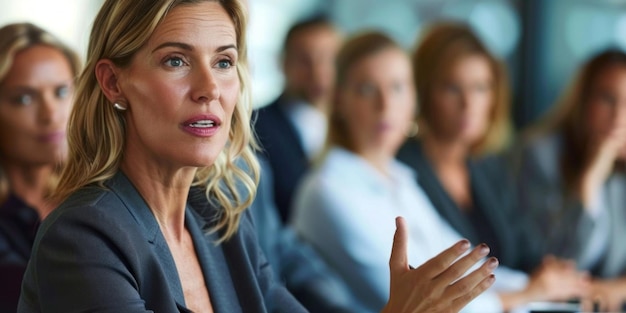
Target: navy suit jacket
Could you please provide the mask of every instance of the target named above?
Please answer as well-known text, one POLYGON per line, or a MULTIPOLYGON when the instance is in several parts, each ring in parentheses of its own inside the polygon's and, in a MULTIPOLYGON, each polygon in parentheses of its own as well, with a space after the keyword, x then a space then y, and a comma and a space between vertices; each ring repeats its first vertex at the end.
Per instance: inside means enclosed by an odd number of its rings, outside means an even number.
POLYGON ((310 167, 310 163, 304 150, 303 145, 295 127, 289 119, 285 111, 285 107, 289 105, 289 100, 283 95, 272 103, 256 111, 256 121, 254 125, 262 150, 268 161, 274 177, 274 197, 282 222, 288 222, 293 195, 297 186, 310 167))
MULTIPOLYGON (((475 209, 482 210, 487 226, 492 228, 496 241, 485 243, 499 248, 496 256, 504 266, 530 272, 541 262, 541 253, 536 241, 540 240, 525 230, 527 225, 522 217, 514 214, 514 188, 503 163, 495 157, 483 160, 468 160, 468 165, 471 186, 475 204, 475 209)), ((421 143, 414 139, 409 139, 399 150, 398 159, 411 167, 418 173, 417 177, 418 183, 423 189, 441 216, 461 235, 474 243, 482 242, 477 231, 478 225, 474 225, 468 217, 464 214, 445 189, 423 151, 421 143)))
MULTIPOLYGON (((43 221, 36 238, 31 259, 24 278, 18 312, 188 312, 174 260, 152 212, 126 176, 120 172, 104 184, 107 188, 87 187, 77 191, 43 221)), ((239 231, 233 238, 219 245, 214 244, 219 234, 206 232, 219 210, 207 204, 201 190, 192 189, 189 196, 185 223, 192 237, 215 312, 306 312, 282 285, 275 283, 270 267, 258 247, 250 215, 246 212, 241 220, 239 231)))

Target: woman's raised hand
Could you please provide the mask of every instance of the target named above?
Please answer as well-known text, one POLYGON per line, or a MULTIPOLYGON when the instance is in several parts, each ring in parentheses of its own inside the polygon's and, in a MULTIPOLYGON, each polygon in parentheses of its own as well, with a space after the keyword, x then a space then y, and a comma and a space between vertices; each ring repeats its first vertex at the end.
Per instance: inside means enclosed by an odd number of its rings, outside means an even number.
POLYGON ((382 313, 445 312, 457 312, 492 285, 496 281, 492 271, 499 265, 497 259, 489 258, 484 264, 474 271, 460 279, 473 265, 482 260, 489 252, 489 248, 482 243, 465 256, 459 259, 470 247, 470 243, 466 240, 462 240, 415 269, 410 269, 407 258, 407 247, 408 235, 404 219, 399 216, 396 220, 396 230, 389 264, 391 277, 390 296, 389 300, 382 313))

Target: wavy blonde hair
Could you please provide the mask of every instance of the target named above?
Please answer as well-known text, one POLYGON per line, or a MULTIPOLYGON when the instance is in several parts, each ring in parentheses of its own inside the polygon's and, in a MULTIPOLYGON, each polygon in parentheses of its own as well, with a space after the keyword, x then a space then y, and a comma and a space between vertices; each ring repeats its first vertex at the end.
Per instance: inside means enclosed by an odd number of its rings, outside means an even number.
POLYGON ((91 33, 85 69, 79 80, 75 97, 75 104, 70 117, 68 135, 69 154, 68 163, 63 172, 56 193, 58 200, 63 199, 84 186, 95 184, 101 186, 118 171, 125 142, 125 119, 114 108, 104 95, 95 76, 95 64, 102 59, 108 59, 120 67, 127 67, 134 56, 146 43, 156 28, 163 20, 170 10, 180 5, 193 4, 208 1, 218 2, 232 19, 236 31, 239 60, 236 66, 240 84, 239 100, 234 111, 227 144, 212 166, 197 169, 193 185, 203 188, 208 202, 220 208, 219 215, 213 222, 212 231, 220 231, 220 241, 226 240, 236 233, 242 213, 251 203, 255 195, 259 172, 259 166, 254 153, 257 146, 250 124, 252 109, 250 97, 245 35, 247 15, 245 6, 238 0, 106 0, 96 18, 91 33))
POLYGON ((421 128, 427 129, 433 110, 432 92, 436 82, 449 72, 455 61, 469 55, 482 55, 488 60, 492 72, 494 85, 493 107, 490 119, 490 123, 483 137, 471 149, 472 154, 479 155, 491 152, 497 152, 503 149, 510 140, 512 130, 510 116, 510 94, 508 76, 504 65, 492 55, 487 48, 467 25, 453 22, 442 22, 432 26, 421 40, 412 57, 415 82, 417 90, 419 110, 418 120, 421 128))
MULTIPOLYGON (((80 69, 80 60, 76 53, 50 33, 39 27, 30 23, 14 23, 0 28, 0 83, 1 85, 4 81, 13 64, 15 56, 20 52, 37 45, 45 45, 56 49, 64 55, 70 65, 72 73, 74 77, 78 76, 80 69)), ((9 183, 0 163, 0 204, 7 200, 10 188, 9 183)), ((50 178, 49 185, 50 191, 55 187, 62 163, 55 167, 55 171, 50 178)))

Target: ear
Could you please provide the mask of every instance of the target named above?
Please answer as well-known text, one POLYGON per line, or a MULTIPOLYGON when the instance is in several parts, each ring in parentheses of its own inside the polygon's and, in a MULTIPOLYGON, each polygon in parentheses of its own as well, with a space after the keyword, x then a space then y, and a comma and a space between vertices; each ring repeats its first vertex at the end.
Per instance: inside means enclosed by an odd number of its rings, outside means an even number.
POLYGON ((119 85, 118 78, 119 69, 111 60, 107 59, 102 59, 97 62, 95 68, 95 72, 96 78, 103 93, 108 100, 112 102, 118 101, 120 99, 125 99, 119 85))

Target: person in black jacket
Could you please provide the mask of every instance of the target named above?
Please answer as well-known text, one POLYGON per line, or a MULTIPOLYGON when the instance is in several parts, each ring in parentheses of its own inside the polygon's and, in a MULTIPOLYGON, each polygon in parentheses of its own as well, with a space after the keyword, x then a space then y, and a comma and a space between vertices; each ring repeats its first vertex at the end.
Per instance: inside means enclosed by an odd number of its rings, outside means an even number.
POLYGON ((274 197, 282 221, 287 222, 294 190, 323 146, 326 136, 326 111, 332 93, 335 71, 334 65, 336 54, 341 44, 341 36, 331 23, 323 17, 315 17, 296 24, 288 32, 283 47, 283 70, 285 78, 284 92, 272 103, 257 110, 255 128, 262 150, 269 162, 274 178, 274 197))

